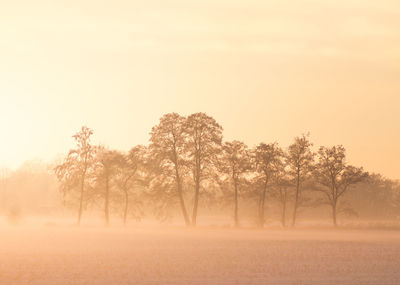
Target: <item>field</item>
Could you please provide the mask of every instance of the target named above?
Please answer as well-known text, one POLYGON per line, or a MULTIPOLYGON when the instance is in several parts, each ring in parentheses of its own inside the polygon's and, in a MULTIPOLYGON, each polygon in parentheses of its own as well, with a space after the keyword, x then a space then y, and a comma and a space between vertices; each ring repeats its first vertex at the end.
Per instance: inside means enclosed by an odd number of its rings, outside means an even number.
POLYGON ((0 229, 0 284, 180 284, 400 284, 400 231, 357 230, 289 230, 285 231, 259 230, 161 228, 111 228, 89 227, 84 228, 55 227, 4 227, 0 229))

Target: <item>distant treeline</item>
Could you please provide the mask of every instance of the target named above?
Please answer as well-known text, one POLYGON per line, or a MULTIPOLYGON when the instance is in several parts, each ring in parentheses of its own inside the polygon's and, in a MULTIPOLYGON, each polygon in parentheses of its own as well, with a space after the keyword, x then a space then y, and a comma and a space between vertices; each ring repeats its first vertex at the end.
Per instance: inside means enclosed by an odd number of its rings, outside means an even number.
POLYGON ((138 219, 143 216, 143 208, 152 209, 152 214, 161 219, 167 218, 178 212, 187 226, 196 226, 199 207, 229 207, 234 226, 238 227, 244 222, 240 209, 245 204, 254 213, 252 222, 262 228, 268 218, 266 209, 273 203, 275 213, 283 227, 295 226, 299 213, 308 208, 313 208, 326 205, 333 224, 337 226, 337 218, 341 215, 358 215, 352 206, 360 203, 363 214, 368 215, 380 207, 388 218, 396 219, 400 212, 400 187, 398 182, 386 179, 379 175, 366 173, 362 167, 350 166, 346 160, 345 148, 341 145, 326 147, 322 146, 315 152, 307 134, 294 138, 293 143, 283 150, 277 143, 261 143, 251 149, 241 141, 223 141, 223 128, 211 117, 204 113, 196 113, 186 117, 175 113, 170 113, 163 116, 157 125, 152 128, 148 146, 138 145, 126 153, 91 144, 92 130, 84 126, 74 137, 77 146, 70 150, 63 163, 55 167, 55 172, 59 181, 65 204, 76 208, 79 225, 84 210, 91 206, 103 208, 105 221, 109 225, 111 211, 122 213, 124 224, 131 215, 138 219))

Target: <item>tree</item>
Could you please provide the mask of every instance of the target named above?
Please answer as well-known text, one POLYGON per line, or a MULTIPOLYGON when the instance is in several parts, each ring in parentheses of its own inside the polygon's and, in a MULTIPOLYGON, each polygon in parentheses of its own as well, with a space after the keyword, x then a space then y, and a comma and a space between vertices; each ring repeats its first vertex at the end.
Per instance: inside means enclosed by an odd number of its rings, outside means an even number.
POLYGON ((220 168, 223 173, 227 174, 229 178, 232 182, 234 191, 234 221, 235 227, 239 227, 238 204, 238 200, 239 186, 243 177, 243 175, 251 169, 251 165, 249 152, 247 146, 243 142, 237 141, 233 141, 231 142, 225 142, 222 147, 223 153, 223 159, 220 168))
POLYGON ((188 117, 184 125, 185 141, 189 165, 191 169, 194 186, 194 198, 192 216, 192 225, 196 226, 198 207, 201 184, 207 177, 211 177, 215 169, 217 154, 221 151, 222 137, 222 127, 211 117, 204 113, 194 113, 188 117))
POLYGON ((112 179, 117 172, 119 167, 123 164, 124 158, 120 152, 102 147, 99 147, 96 158, 98 167, 97 176, 97 181, 100 192, 104 198, 104 212, 106 225, 109 225, 110 218, 110 199, 111 183, 112 179))
POLYGON ((301 137, 296 137, 293 143, 289 146, 288 151, 286 157, 286 163, 289 169, 289 173, 291 176, 295 186, 294 208, 293 211, 292 226, 295 226, 298 209, 303 204, 302 195, 302 184, 310 175, 313 169, 313 165, 315 154, 311 150, 312 144, 306 135, 302 135, 301 137))
POLYGON ((364 172, 362 168, 358 168, 350 165, 347 166, 345 148, 341 145, 330 147, 320 147, 318 154, 318 160, 314 172, 314 176, 319 186, 317 190, 323 193, 332 209, 332 216, 333 224, 336 228, 337 224, 338 204, 340 198, 354 185, 363 181, 367 178, 368 174, 364 172))
MULTIPOLYGON (((141 204, 138 198, 138 192, 136 188, 138 188, 144 184, 144 180, 143 178, 145 170, 147 149, 145 146, 140 145, 132 148, 129 153, 125 155, 123 160, 121 161, 116 179, 116 183, 118 187, 123 193, 123 222, 125 226, 127 222, 128 211, 129 212, 130 201, 133 195, 136 206, 140 206, 141 204)), ((135 207, 137 211, 136 212, 140 211, 140 207, 135 207)), ((137 214, 137 218, 139 218, 141 214, 137 214)))
POLYGON ((340 209, 338 211, 338 216, 343 211, 343 207, 348 206, 344 214, 353 214, 363 216, 364 219, 382 220, 389 220, 395 217, 399 218, 399 194, 400 186, 399 181, 389 179, 377 173, 369 173, 367 178, 363 181, 351 187, 351 190, 344 194, 340 202, 340 209), (349 203, 351 203, 351 208, 349 204, 349 203))
POLYGON ((400 216, 400 182, 399 180, 393 181, 394 180, 389 180, 391 193, 391 203, 388 204, 396 211, 394 211, 397 218, 400 216))
POLYGON ((274 175, 281 169, 283 152, 277 143, 266 144, 261 142, 254 150, 254 155, 255 167, 257 175, 257 179, 262 186, 261 190, 258 196, 258 226, 263 228, 265 221, 265 204, 267 192, 268 188, 272 182, 274 175))
POLYGON ((164 182, 172 180, 175 185, 173 188, 174 193, 172 196, 178 198, 183 217, 186 225, 189 226, 190 222, 185 203, 183 183, 183 179, 185 168, 185 151, 184 149, 185 139, 183 130, 186 119, 175 112, 163 116, 160 120, 159 124, 152 128, 150 142, 150 151, 159 168, 159 175, 166 176, 166 179, 162 179, 164 182))
POLYGON ((61 183, 61 189, 65 195, 70 192, 78 188, 79 190, 79 195, 78 219, 77 223, 80 225, 82 213, 83 212, 85 195, 85 184, 88 173, 92 170, 95 151, 94 147, 91 145, 90 141, 93 131, 85 126, 83 126, 80 131, 73 136, 76 143, 76 149, 70 150, 63 163, 55 167, 55 172, 57 177, 61 183))
POLYGON ((273 178, 273 184, 276 191, 275 190, 275 195, 281 207, 281 221, 282 227, 286 227, 287 205, 291 196, 289 191, 292 186, 288 172, 284 163, 279 163, 278 166, 277 170, 273 178))

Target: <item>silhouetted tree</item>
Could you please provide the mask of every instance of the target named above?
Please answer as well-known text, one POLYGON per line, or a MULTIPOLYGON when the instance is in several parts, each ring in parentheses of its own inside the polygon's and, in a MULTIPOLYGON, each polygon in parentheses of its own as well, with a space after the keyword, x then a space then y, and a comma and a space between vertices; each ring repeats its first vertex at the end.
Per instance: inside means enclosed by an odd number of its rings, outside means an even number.
POLYGON ((268 188, 273 181, 274 176, 280 169, 282 164, 282 160, 283 152, 277 143, 266 144, 261 142, 254 150, 255 167, 257 175, 256 179, 260 182, 261 186, 261 190, 258 196, 258 226, 263 228, 265 221, 265 204, 267 192, 268 188))
POLYGON ((290 194, 290 188, 294 186, 293 185, 290 180, 290 178, 288 172, 284 163, 278 163, 278 167, 273 178, 273 183, 275 190, 275 195, 280 205, 281 209, 281 221, 282 227, 286 227, 286 220, 288 203, 291 197, 290 194))
POLYGON ((393 181, 394 180, 389 180, 391 196, 390 203, 391 207, 389 208, 394 208, 395 217, 398 218, 400 217, 400 182, 399 180, 393 181))
POLYGON ((96 157, 97 165, 98 166, 97 173, 97 185, 100 192, 104 198, 104 214, 106 225, 109 225, 110 218, 110 199, 111 183, 112 179, 117 172, 124 160, 123 156, 120 152, 102 147, 99 147, 96 157))
MULTIPOLYGON (((388 220, 400 217, 400 195, 400 186, 399 181, 389 179, 379 174, 371 173, 368 178, 357 184, 349 191, 346 193, 340 203, 342 209, 343 203, 347 204, 351 203, 351 209, 355 209, 351 214, 356 214, 363 218, 377 220, 381 219, 388 220)), ((348 214, 347 210, 344 214, 348 214)))
MULTIPOLYGON (((142 217, 142 201, 149 201, 157 218, 169 219, 175 211, 180 211, 186 224, 196 226, 200 198, 202 204, 211 208, 218 204, 234 206, 233 215, 235 227, 239 226, 239 198, 241 212, 245 213, 246 206, 254 208, 254 199, 257 203, 257 223, 261 228, 265 223, 265 213, 267 205, 276 206, 268 203, 270 196, 278 201, 280 208, 280 219, 283 227, 287 226, 289 203, 293 205, 292 227, 301 208, 325 203, 331 206, 333 224, 337 225, 337 214, 359 211, 363 212, 363 216, 372 217, 376 213, 386 218, 398 218, 400 211, 400 183, 377 175, 369 175, 359 168, 346 164, 345 149, 340 145, 329 148, 321 147, 318 152, 318 162, 314 162, 315 155, 312 151, 308 135, 297 136, 284 154, 277 143, 269 144, 261 143, 250 151, 243 142, 235 141, 222 143, 222 127, 211 117, 203 113, 195 113, 186 118, 176 113, 163 115, 158 125, 152 127, 149 147, 137 146, 133 148, 126 154, 100 147, 93 147, 90 142, 93 131, 85 126, 73 136, 77 146, 69 152, 63 162, 54 168, 65 201, 72 201, 78 209, 78 224, 80 224, 83 211, 91 204, 100 200, 106 223, 109 224, 111 207, 121 213, 125 225, 129 215, 142 217), (322 192, 321 197, 314 192, 308 191, 313 189, 322 192), (350 202, 352 207, 345 208, 350 202), (193 211, 189 216, 189 209, 193 211), (193 207, 188 207, 191 202, 193 207)), ((20 180, 19 175, 11 175, 7 180, 7 187, 11 189, 10 182, 20 180)), ((11 199, 9 189, 5 192, 3 186, 0 195, 11 199)), ((20 188, 16 182, 13 188, 20 188)))
POLYGON ((192 216, 192 225, 196 226, 198 207, 200 190, 202 181, 211 176, 215 170, 215 163, 217 159, 217 154, 221 151, 222 135, 222 128, 215 120, 215 119, 203 113, 194 113, 187 118, 184 129, 185 135, 185 144, 189 161, 188 161, 192 172, 192 176, 194 184, 194 198, 192 216))
POLYGON ((223 153, 223 158, 220 164, 220 170, 227 175, 229 180, 233 183, 234 197, 234 221, 235 227, 239 227, 238 204, 239 187, 243 178, 243 175, 251 169, 251 165, 250 156, 247 146, 243 142, 237 141, 230 142, 225 142, 222 147, 223 153))
POLYGON ((286 163, 295 186, 294 205, 292 222, 292 226, 295 226, 297 213, 299 206, 303 203, 302 196, 302 183, 308 178, 311 173, 313 169, 313 165, 314 159, 315 154, 311 150, 312 144, 306 135, 302 135, 301 137, 296 137, 293 143, 289 146, 286 157, 286 163))
POLYGON ((320 147, 318 154, 318 160, 314 172, 314 176, 320 187, 316 188, 319 191, 323 193, 332 209, 333 226, 337 226, 338 203, 340 198, 354 185, 365 180, 368 174, 364 172, 362 168, 358 168, 353 166, 347 165, 346 160, 345 148, 341 145, 330 147, 320 147))
POLYGON ((147 148, 144 146, 140 145, 132 148, 129 153, 125 155, 123 160, 121 160, 118 169, 118 173, 115 180, 118 188, 122 191, 123 195, 123 222, 125 226, 127 222, 128 211, 129 212, 130 201, 133 195, 134 205, 136 210, 134 215, 138 218, 140 218, 142 214, 140 205, 141 207, 142 204, 139 198, 138 188, 142 188, 144 183, 145 183, 144 179, 146 162, 147 148))
POLYGON ((81 222, 81 218, 84 205, 85 184, 88 173, 93 166, 93 161, 95 150, 90 141, 93 131, 85 126, 83 126, 80 131, 73 136, 76 143, 76 149, 70 150, 64 162, 60 165, 56 166, 55 171, 57 177, 61 183, 61 189, 65 194, 77 188, 79 189, 78 226, 81 222))
MULTIPOLYGON (((153 183, 155 184, 162 183, 164 187, 167 185, 169 180, 174 180, 175 185, 172 196, 178 198, 183 217, 186 225, 189 226, 190 222, 185 203, 183 182, 185 167, 185 152, 184 148, 185 140, 183 129, 185 122, 185 118, 176 113, 171 113, 163 116, 160 120, 159 124, 152 128, 150 142, 150 150, 153 160, 157 160, 157 165, 155 167, 159 168, 159 175, 163 175, 165 179, 159 179, 153 183)), ((163 189, 171 189, 171 185, 168 185, 168 187, 163 189)))

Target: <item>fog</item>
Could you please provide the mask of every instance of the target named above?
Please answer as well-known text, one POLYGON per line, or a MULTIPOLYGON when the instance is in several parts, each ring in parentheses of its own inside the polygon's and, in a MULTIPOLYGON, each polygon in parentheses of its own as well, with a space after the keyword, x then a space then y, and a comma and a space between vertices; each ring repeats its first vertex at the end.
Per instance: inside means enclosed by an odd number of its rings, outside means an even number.
POLYGON ((2 0, 0 9, 0 285, 27 284, 85 284, 89 285, 128 284, 230 284, 400 284, 400 131, 400 87, 399 83, 400 5, 398 0, 310 0, 304 1, 238 0, 60 1, 2 0))
POLYGON ((369 231, 307 230, 273 231, 269 230, 197 229, 170 228, 160 227, 156 229, 139 227, 135 228, 72 227, 17 227, 7 228, 1 227, 0 259, 2 284, 266 284, 398 284, 399 274, 400 237, 398 231, 369 231))
POLYGON ((209 140, 209 136, 223 133, 214 120, 205 114, 193 114, 215 127, 207 130, 212 133, 203 139, 203 146, 201 172, 196 172, 198 164, 191 164, 191 160, 199 154, 191 152, 190 117, 181 117, 176 114, 167 114, 160 119, 160 123, 152 129, 148 145, 134 146, 126 152, 92 144, 90 140, 93 131, 85 126, 72 137, 77 144, 62 157, 49 164, 39 160, 28 161, 15 170, 2 169, 0 184, 0 284, 339 284, 397 284, 400 279, 398 268, 400 264, 400 183, 350 165, 343 146, 315 147, 307 134, 295 137, 291 145, 282 148, 276 143, 262 143, 251 148, 240 142, 223 142, 222 138, 209 140), (325 169, 337 169, 333 193, 329 181, 324 179, 325 169), (290 170, 296 165, 296 156, 303 159, 300 176, 290 170), (176 141, 172 140, 165 125, 171 124, 172 119, 176 141), (195 175, 205 175, 198 181, 195 175))

